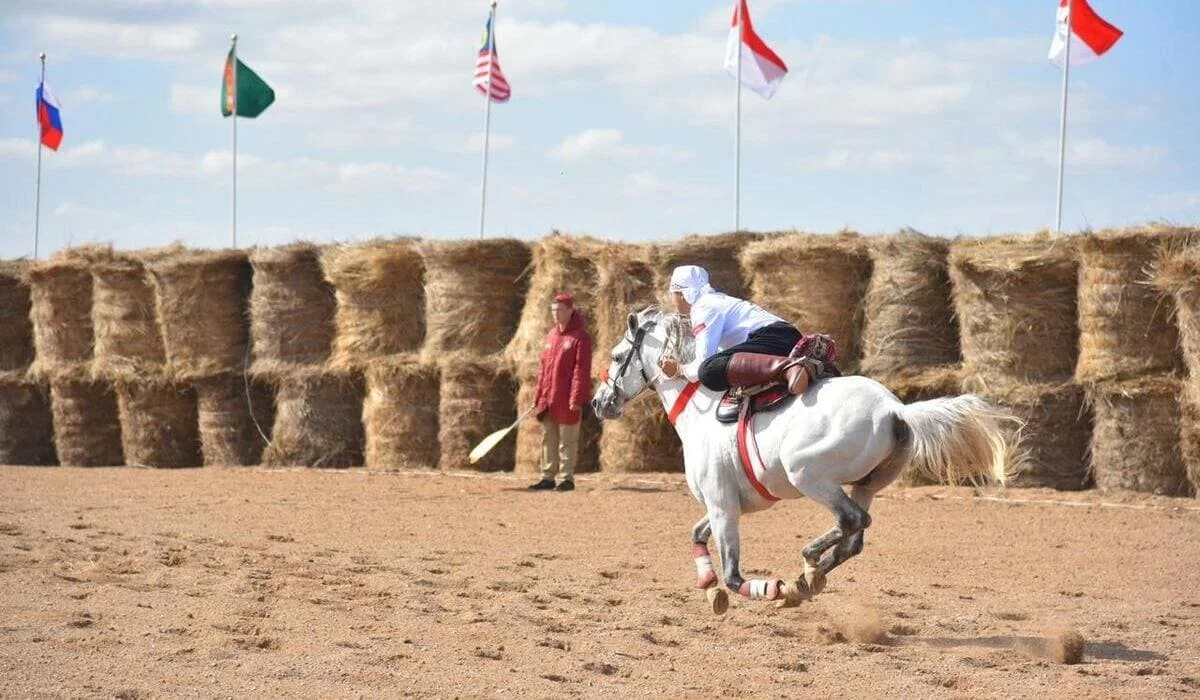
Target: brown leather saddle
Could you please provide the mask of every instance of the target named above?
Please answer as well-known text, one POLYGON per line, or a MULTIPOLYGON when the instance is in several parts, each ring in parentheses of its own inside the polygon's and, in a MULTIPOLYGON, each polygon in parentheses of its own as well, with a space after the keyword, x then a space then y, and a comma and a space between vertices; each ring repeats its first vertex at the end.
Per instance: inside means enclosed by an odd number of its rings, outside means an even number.
MULTIPOLYGON (((747 387, 732 387, 726 391, 716 410, 717 421, 723 423, 738 423, 740 418, 747 418, 753 414, 768 412, 785 407, 796 397, 788 391, 784 380, 770 384, 747 387)), ((836 345, 832 337, 824 334, 804 334, 788 356, 794 358, 803 358, 812 384, 829 377, 842 375, 836 365, 836 345)))

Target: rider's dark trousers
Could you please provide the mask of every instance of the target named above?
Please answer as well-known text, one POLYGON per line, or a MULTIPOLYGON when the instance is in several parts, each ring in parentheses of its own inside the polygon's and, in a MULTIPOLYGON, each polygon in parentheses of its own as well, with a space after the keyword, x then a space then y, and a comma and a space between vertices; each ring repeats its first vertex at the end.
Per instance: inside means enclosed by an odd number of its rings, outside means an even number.
POLYGON ((702 385, 712 390, 721 391, 728 389, 730 385, 727 378, 727 367, 733 354, 741 352, 759 353, 787 357, 801 338, 800 332, 793 326, 785 322, 776 322, 750 333, 746 341, 717 353, 703 362, 698 371, 698 377, 702 385))

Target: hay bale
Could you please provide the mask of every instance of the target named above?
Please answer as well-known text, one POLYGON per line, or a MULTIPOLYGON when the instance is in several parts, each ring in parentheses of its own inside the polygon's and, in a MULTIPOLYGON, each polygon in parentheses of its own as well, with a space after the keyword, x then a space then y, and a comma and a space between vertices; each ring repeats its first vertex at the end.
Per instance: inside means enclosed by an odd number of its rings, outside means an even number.
POLYGON ((767 310, 794 324, 803 332, 820 332, 832 335, 838 345, 838 366, 848 372, 856 371, 861 355, 860 341, 864 298, 871 271, 871 262, 865 239, 852 232, 835 235, 796 234, 767 239, 748 245, 741 254, 741 263, 749 282, 753 301, 767 310))
POLYGON ((907 374, 919 374, 929 368, 954 366, 960 362, 958 324, 953 312, 948 267, 949 240, 930 237, 911 230, 897 235, 870 239, 872 270, 864 302, 864 323, 862 337, 862 372, 875 377, 897 377, 907 374))
POLYGON ((440 365, 442 378, 439 405, 439 439, 440 447, 439 468, 443 470, 473 469, 481 471, 511 471, 514 467, 514 440, 510 437, 499 444, 485 457, 473 466, 468 463, 468 454, 485 436, 512 423, 516 418, 515 406, 516 388, 514 381, 500 360, 492 358, 479 358, 461 354, 444 357, 440 365))
POLYGON ((669 308, 673 308, 668 290, 671 272, 675 267, 683 265, 698 265, 709 271, 711 285, 719 291, 735 297, 746 298, 750 292, 749 280, 743 276, 743 270, 739 263, 739 257, 747 246, 764 238, 762 234, 740 231, 714 235, 689 235, 676 242, 661 244, 654 247, 656 275, 655 286, 657 300, 669 308))
POLYGON ((120 422, 120 430, 125 464, 132 466, 170 468, 195 467, 202 464, 198 426, 196 393, 189 385, 144 377, 138 382, 120 381, 115 384, 120 422))
POLYGON ((65 466, 119 466, 123 464, 122 438, 116 396, 110 384, 89 379, 65 376, 50 379, 51 399, 55 447, 59 463, 65 466))
POLYGON ((1181 451, 1181 381, 1172 377, 1151 377, 1131 381, 1098 383, 1089 387, 1088 398, 1093 407, 1095 424, 1091 444, 1092 469, 1097 487, 1103 490, 1123 489, 1166 496, 1190 495, 1191 489, 1181 451))
POLYGON ((1135 229, 1106 231, 1081 237, 1078 300, 1079 332, 1079 355, 1075 375, 1078 382, 1089 382, 1131 379, 1152 374, 1172 373, 1182 368, 1177 329, 1173 323, 1174 302, 1153 287, 1153 266, 1166 252, 1187 245, 1189 237, 1184 231, 1163 227, 1144 227, 1135 229))
POLYGON ((260 463, 265 446, 269 443, 275 415, 273 390, 268 383, 250 379, 241 374, 228 374, 204 378, 195 382, 199 437, 204 466, 252 466, 260 463))
POLYGON ((439 460, 439 375, 436 365, 420 362, 412 355, 384 362, 373 363, 366 373, 367 391, 363 412, 366 443, 366 467, 374 471, 436 468, 439 460))
POLYGON ((627 244, 609 244, 596 251, 597 278, 594 314, 596 333, 593 337, 593 370, 596 374, 610 365, 611 350, 626 333, 628 315, 658 303, 662 290, 656 287, 655 252, 652 246, 627 244))
POLYGON ((1184 381, 1181 402, 1181 455, 1193 495, 1200 496, 1200 383, 1193 379, 1184 381))
POLYGON ((335 332, 331 363, 335 369, 363 369, 373 360, 419 349, 425 334, 424 312, 425 302, 423 261, 412 240, 378 240, 362 244, 334 246, 325 249, 320 256, 326 282, 334 287, 336 297, 335 332))
POLYGON ((516 331, 526 294, 532 254, 530 246, 518 240, 496 239, 470 242, 427 242, 418 246, 425 264, 426 320, 426 335, 423 351, 427 359, 437 361, 443 354, 462 351, 478 355, 502 352, 516 331))
POLYGON ((1069 491, 1090 488, 1092 481, 1087 455, 1092 432, 1092 420, 1082 387, 1069 383, 1046 383, 1030 384, 977 375, 963 378, 963 388, 1008 409, 1023 422, 1017 453, 1016 475, 1009 485, 1015 487, 1045 487, 1069 491))
POLYGON ((288 368, 323 364, 330 358, 334 335, 335 296, 321 269, 319 247, 306 243, 298 243, 283 247, 255 249, 249 257, 254 271, 250 305, 252 356, 252 371, 256 374, 285 372, 288 368))
POLYGON ((181 380, 201 379, 226 373, 242 373, 247 361, 249 334, 247 304, 251 286, 251 267, 244 251, 204 251, 200 252, 182 252, 147 264, 155 289, 157 314, 169 376, 181 380))
POLYGON ((36 356, 30 370, 35 376, 43 377, 70 372, 80 377, 90 371, 94 341, 91 313, 92 301, 92 276, 86 260, 61 254, 49 260, 31 264, 27 273, 31 299, 31 316, 36 356))
MULTIPOLYGON (((518 426, 515 450, 515 472, 523 474, 539 474, 541 470, 542 454, 543 429, 532 414, 518 426)), ((601 423, 588 405, 582 412, 576 468, 575 473, 595 472, 599 470, 600 456, 601 423)), ((521 380, 516 406, 518 416, 533 404, 533 396, 536 385, 536 377, 529 377, 521 380)))
POLYGON ((967 374, 1034 383, 1068 381, 1074 374, 1078 345, 1078 328, 1076 316, 1077 267, 1073 239, 1043 233, 1031 236, 957 240, 951 244, 950 267, 955 311, 960 324, 961 346, 964 369, 967 374))
POLYGON ((131 255, 119 255, 92 265, 93 286, 92 321, 95 339, 93 371, 103 377, 113 379, 124 376, 130 377, 146 373, 162 373, 165 369, 166 359, 160 325, 157 320, 154 287, 142 261, 131 255))
POLYGON ((545 338, 552 325, 550 305, 556 293, 569 293, 575 298, 576 308, 594 340, 596 332, 594 316, 598 273, 595 256, 605 245, 587 237, 567 237, 556 232, 541 241, 533 250, 532 267, 528 289, 516 333, 505 349, 505 356, 520 375, 536 373, 545 338))
POLYGON ((666 412, 655 393, 648 390, 626 404, 621 418, 605 422, 600 441, 600 462, 602 471, 611 473, 683 472, 684 468, 682 444, 674 428, 668 421, 666 412))
POLYGON ((1200 247, 1188 247, 1163 252, 1154 264, 1153 279, 1155 287, 1172 296, 1176 327, 1185 366, 1192 377, 1200 377, 1200 247))
POLYGON ((27 369, 34 359, 33 332, 30 316, 31 305, 29 288, 26 278, 28 264, 24 261, 0 261, 0 372, 27 369))
POLYGON ((336 468, 362 465, 364 437, 362 419, 364 384, 361 373, 335 372, 315 368, 297 367, 262 377, 266 381, 270 381, 275 390, 276 415, 270 444, 265 449, 262 460, 265 466, 305 466, 317 468, 336 468))
POLYGON ((44 387, 27 379, 23 372, 0 371, 0 465, 53 465, 57 463, 53 445, 53 428, 49 397, 44 387))

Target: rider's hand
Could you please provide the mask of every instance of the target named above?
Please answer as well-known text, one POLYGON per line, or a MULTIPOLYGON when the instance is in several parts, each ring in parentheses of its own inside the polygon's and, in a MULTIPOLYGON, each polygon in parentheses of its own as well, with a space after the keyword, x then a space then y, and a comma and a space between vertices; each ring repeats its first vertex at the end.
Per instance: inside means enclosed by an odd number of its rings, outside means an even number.
POLYGON ((672 379, 676 377, 679 371, 678 364, 675 360, 669 359, 665 359, 661 362, 660 366, 663 373, 668 379, 672 379))

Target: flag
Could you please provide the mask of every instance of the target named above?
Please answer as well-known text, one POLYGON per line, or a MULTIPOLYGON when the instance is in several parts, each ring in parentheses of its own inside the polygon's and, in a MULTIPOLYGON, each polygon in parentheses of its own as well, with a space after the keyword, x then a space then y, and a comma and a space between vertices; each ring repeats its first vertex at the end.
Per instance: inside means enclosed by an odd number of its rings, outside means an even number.
POLYGON ((738 55, 741 51, 741 83, 764 98, 770 99, 787 73, 787 66, 762 39, 754 31, 748 9, 746 0, 737 0, 732 19, 732 27, 729 35, 725 60, 725 69, 736 78, 738 73, 738 55))
POLYGON ((234 82, 233 63, 236 59, 237 70, 236 79, 236 104, 237 116, 255 118, 268 108, 275 100, 274 90, 251 69, 235 56, 232 48, 228 55, 224 68, 221 96, 221 112, 224 117, 232 116, 235 104, 233 92, 234 82))
POLYGON ((495 102, 507 102, 511 95, 510 85, 501 70, 492 27, 492 18, 490 14, 482 38, 482 45, 478 54, 473 82, 474 87, 482 94, 490 95, 490 99, 495 102))
POLYGON ((36 91, 37 121, 40 127, 40 143, 51 149, 56 151, 59 147, 63 138, 63 129, 60 112, 60 106, 47 83, 43 80, 39 85, 36 91))
POLYGON ((1088 63, 1095 60, 1112 48, 1122 36, 1123 32, 1100 17, 1090 6, 1086 0, 1074 0, 1072 10, 1068 9, 1069 0, 1060 0, 1057 12, 1057 22, 1056 31, 1049 53, 1049 59, 1062 66, 1067 48, 1067 14, 1071 14, 1070 62, 1072 66, 1088 63))

